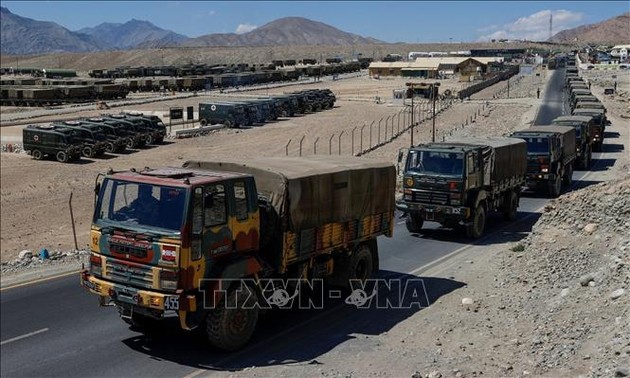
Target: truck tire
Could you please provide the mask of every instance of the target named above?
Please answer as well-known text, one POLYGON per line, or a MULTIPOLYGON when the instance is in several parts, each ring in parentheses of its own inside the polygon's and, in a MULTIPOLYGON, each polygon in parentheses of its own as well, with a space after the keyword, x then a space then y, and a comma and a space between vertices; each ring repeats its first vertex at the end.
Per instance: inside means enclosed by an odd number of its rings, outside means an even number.
POLYGON ((349 273, 348 278, 364 282, 371 277, 374 270, 374 263, 372 257, 372 252, 367 244, 363 243, 358 246, 352 254, 350 260, 349 269, 349 273))
POLYGON ((573 166, 572 164, 568 164, 565 168, 565 173, 563 179, 564 185, 569 189, 572 184, 572 178, 573 170, 573 166))
POLYGON ((555 180, 548 183, 548 188, 549 196, 552 198, 556 198, 560 195, 561 191, 562 178, 558 175, 557 175, 555 180))
POLYGON ((471 224, 466 227, 466 231, 467 237, 474 239, 480 238, 483 234, 485 229, 486 217, 486 212, 483 204, 479 204, 475 210, 473 214, 473 218, 471 224))
POLYGON ((113 143, 114 142, 109 142, 106 144, 105 151, 109 153, 114 153, 116 149, 113 143))
POLYGON ((234 351, 243 347, 250 339, 255 329, 258 320, 259 310, 257 303, 258 299, 256 295, 246 298, 243 294, 237 295, 239 286, 229 288, 224 298, 215 309, 210 310, 206 319, 206 333, 210 344, 216 348, 227 351, 234 351))
POLYGON ((33 158, 33 159, 38 160, 42 160, 43 156, 43 153, 39 150, 33 150, 31 154, 33 158))
POLYGON ((233 123, 229 120, 225 120, 227 121, 224 121, 224 124, 225 128, 232 128, 234 127, 233 123))
POLYGON ((422 217, 416 214, 408 213, 405 222, 407 228, 410 233, 420 233, 422 229, 423 225, 423 221, 422 217))
POLYGON ((146 136, 145 143, 146 145, 150 145, 154 143, 154 137, 150 134, 146 136))
POLYGON ((135 143, 133 138, 127 138, 126 143, 126 147, 130 149, 133 149, 135 147, 135 143))
POLYGON ((83 156, 91 158, 93 158, 95 154, 93 148, 89 146, 87 146, 83 148, 82 151, 83 156))
POLYGON ((203 126, 204 126, 208 125, 208 121, 205 119, 201 119, 200 121, 200 125, 203 126))
POLYGON ((56 157, 57 161, 65 163, 66 162, 68 162, 68 156, 66 152, 64 151, 58 151, 56 155, 56 157))
POLYGON ((505 208, 503 212, 503 216, 505 220, 509 221, 513 221, 515 220, 517 216, 518 200, 518 194, 513 191, 511 191, 507 199, 506 207, 505 208))

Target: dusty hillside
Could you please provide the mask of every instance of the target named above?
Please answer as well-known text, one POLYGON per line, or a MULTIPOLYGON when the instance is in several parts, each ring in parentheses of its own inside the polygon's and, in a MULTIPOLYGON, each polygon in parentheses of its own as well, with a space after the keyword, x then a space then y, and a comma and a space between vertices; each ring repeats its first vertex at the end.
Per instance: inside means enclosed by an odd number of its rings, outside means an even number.
POLYGON ((549 39, 553 42, 578 42, 609 43, 613 44, 622 43, 628 43, 630 40, 630 12, 622 15, 594 24, 580 26, 575 28, 561 31, 549 39))

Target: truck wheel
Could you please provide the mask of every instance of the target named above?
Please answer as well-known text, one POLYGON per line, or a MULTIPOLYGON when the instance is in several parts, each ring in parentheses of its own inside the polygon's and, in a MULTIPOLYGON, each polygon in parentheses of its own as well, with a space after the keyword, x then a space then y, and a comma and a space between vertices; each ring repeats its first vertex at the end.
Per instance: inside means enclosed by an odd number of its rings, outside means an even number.
POLYGON ((43 153, 39 150, 33 150, 31 154, 32 154, 33 159, 38 160, 42 160, 43 156, 43 153))
POLYGON ((57 161, 62 162, 64 163, 68 161, 68 156, 66 152, 64 151, 58 151, 56 155, 56 157, 57 161))
POLYGON ((113 143, 112 142, 108 142, 105 147, 105 151, 109 153, 114 153, 116 149, 113 143))
POLYGON ((132 149, 135 147, 135 143, 133 138, 129 138, 126 140, 126 144, 127 148, 132 149))
POLYGON ((238 286, 230 288, 220 302, 217 308, 211 310, 207 316, 206 321, 206 331, 208 339, 211 345, 219 349, 229 351, 234 351, 239 349, 245 345, 250 339, 256 327, 259 313, 259 308, 257 304, 258 299, 255 293, 251 296, 243 295, 243 293, 247 293, 249 289, 245 289, 242 292, 238 286), (239 295, 236 294, 240 291, 239 295))
POLYGON ((225 128, 233 128, 234 126, 232 122, 228 120, 224 121, 224 124, 225 128))
POLYGON ((352 254, 350 261, 349 274, 348 278, 351 279, 359 280, 363 282, 370 278, 374 269, 374 263, 372 259, 372 254, 369 247, 365 244, 361 244, 352 254))
POLYGON ((512 191, 509 196, 507 204, 506 208, 504 209, 503 216, 505 220, 509 221, 513 221, 516 219, 517 215, 518 201, 518 197, 516 193, 512 191))
POLYGON ((92 148, 92 147, 87 146, 83 148, 82 152, 83 156, 91 158, 94 157, 94 151, 92 148))
POLYGON ((201 119, 200 121, 200 125, 203 126, 204 126, 208 125, 208 121, 205 119, 201 119))
POLYGON ((410 233, 420 233, 422 229, 423 225, 423 220, 421 216, 408 213, 405 221, 406 227, 410 233))
POLYGON ((152 135, 147 135, 145 141, 146 145, 150 145, 154 143, 154 139, 152 135))
POLYGON ((555 180, 553 182, 549 182, 549 186, 548 188, 549 194, 551 198, 556 198, 560 195, 561 189, 561 185, 562 181, 560 176, 557 176, 555 180))
POLYGON ((473 216, 472 224, 468 225, 466 228, 466 233, 469 238, 477 239, 482 236, 485 229, 486 218, 486 214, 485 209, 482 204, 479 204, 475 210, 473 216))
POLYGON ((573 165, 572 164, 568 164, 565 168, 565 174, 563 179, 566 187, 569 188, 572 184, 573 165))

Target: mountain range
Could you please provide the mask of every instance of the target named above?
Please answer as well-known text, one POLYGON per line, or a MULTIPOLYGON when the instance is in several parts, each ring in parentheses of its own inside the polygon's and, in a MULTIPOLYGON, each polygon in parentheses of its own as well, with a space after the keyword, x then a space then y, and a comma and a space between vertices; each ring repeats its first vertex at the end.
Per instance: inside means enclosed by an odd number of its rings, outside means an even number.
MULTIPOLYGON (((4 7, 0 7, 0 52, 4 54, 19 55, 46 54, 68 52, 86 52, 176 47, 207 47, 226 46, 230 47, 247 46, 257 47, 264 46, 306 46, 310 45, 341 46, 379 44, 387 43, 376 39, 345 32, 327 24, 300 17, 288 17, 275 20, 253 30, 242 34, 231 33, 213 34, 192 38, 158 27, 147 21, 133 19, 124 23, 103 23, 94 27, 87 27, 73 32, 53 22, 35 20, 14 14, 4 7)), ((630 12, 595 24, 580 26, 576 28, 562 31, 552 37, 549 42, 572 43, 577 41, 583 43, 627 43, 630 39, 630 12)))
POLYGON ((238 34, 234 33, 212 34, 192 38, 158 27, 147 21, 133 19, 125 23, 103 23, 94 27, 88 27, 75 31, 71 31, 55 23, 35 20, 16 15, 4 7, 0 7, 0 44, 2 53, 20 55, 57 53, 62 52, 83 52, 172 47, 244 46, 311 45, 341 45, 385 43, 373 38, 368 38, 343 31, 326 24, 299 17, 289 17, 278 19, 246 33, 238 34))

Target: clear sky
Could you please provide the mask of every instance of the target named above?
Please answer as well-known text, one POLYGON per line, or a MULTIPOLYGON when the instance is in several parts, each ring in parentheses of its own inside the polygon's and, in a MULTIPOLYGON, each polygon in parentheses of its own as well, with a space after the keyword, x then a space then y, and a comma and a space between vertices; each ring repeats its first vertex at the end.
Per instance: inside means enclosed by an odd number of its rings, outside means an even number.
POLYGON ((42 21, 53 21, 73 31, 105 22, 123 23, 133 19, 150 21, 158 27, 191 37, 215 33, 242 33, 282 17, 299 16, 326 23, 344 31, 389 42, 466 42, 486 40, 496 38, 546 40, 549 35, 549 19, 551 14, 553 18, 553 33, 580 25, 598 22, 630 11, 629 1, 439 1, 227 1, 223 2, 205 1, 3 1, 1 5, 17 15, 42 21))

